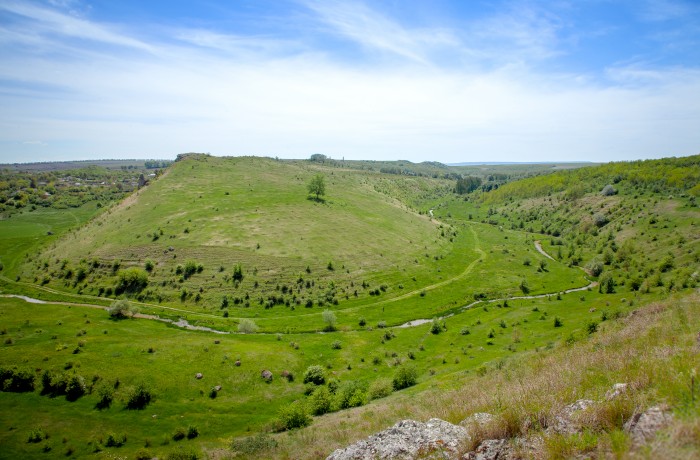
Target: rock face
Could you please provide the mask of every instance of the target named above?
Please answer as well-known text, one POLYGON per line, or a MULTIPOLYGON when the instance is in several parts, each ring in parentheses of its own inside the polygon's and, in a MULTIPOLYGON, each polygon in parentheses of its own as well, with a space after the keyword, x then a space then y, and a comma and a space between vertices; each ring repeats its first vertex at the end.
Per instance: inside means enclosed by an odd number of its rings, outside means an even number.
POLYGON ((634 445, 640 445, 650 440, 655 436, 657 432, 671 421, 671 416, 663 407, 655 406, 648 409, 646 412, 632 416, 624 425, 624 430, 630 434, 634 445))
POLYGON ((338 460, 413 459, 431 452, 438 455, 429 458, 454 458, 461 442, 469 436, 466 429, 439 419, 432 419, 424 423, 411 420, 402 420, 392 427, 353 444, 344 449, 339 449, 328 456, 326 460, 338 460))

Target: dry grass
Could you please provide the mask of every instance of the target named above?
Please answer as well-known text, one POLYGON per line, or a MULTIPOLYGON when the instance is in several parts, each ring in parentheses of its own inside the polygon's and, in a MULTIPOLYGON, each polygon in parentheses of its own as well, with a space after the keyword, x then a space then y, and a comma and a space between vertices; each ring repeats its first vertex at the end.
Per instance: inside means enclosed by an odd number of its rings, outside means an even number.
MULTIPOLYGON (((691 370, 700 366, 696 336, 700 326, 700 294, 696 292, 683 298, 675 298, 641 307, 627 317, 604 323, 600 332, 573 346, 562 345, 549 352, 542 352, 480 377, 473 375, 461 377, 456 390, 428 389, 420 393, 396 395, 354 410, 339 412, 315 419, 314 425, 306 429, 278 436, 279 446, 272 451, 261 452, 259 457, 292 458, 325 458, 330 452, 388 427, 405 418, 425 420, 435 416, 456 424, 475 412, 488 412, 497 416, 492 422, 473 429, 472 441, 464 448, 472 448, 484 439, 507 438, 543 432, 566 405, 583 398, 599 401, 596 405, 578 414, 575 420, 587 427, 585 434, 553 437, 546 440, 545 457, 558 458, 585 452, 599 458, 659 458, 659 453, 664 452, 663 458, 697 458, 700 452, 699 393, 692 400, 689 377, 691 370), (656 404, 668 404, 676 415, 673 425, 652 444, 642 449, 632 451, 628 437, 622 430, 623 423, 633 414, 656 404), (628 382, 628 391, 613 401, 605 401, 605 393, 616 382, 628 382)), ((694 391, 700 393, 698 384, 694 391)))

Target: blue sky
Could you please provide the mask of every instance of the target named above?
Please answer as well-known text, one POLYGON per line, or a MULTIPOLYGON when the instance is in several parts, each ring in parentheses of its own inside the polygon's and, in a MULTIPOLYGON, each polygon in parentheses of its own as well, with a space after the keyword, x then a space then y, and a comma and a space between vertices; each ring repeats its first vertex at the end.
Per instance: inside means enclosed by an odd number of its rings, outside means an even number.
POLYGON ((303 159, 316 152, 336 158, 456 162, 467 161, 611 161, 700 154, 700 3, 696 0, 575 1, 383 0, 366 1, 310 0, 151 1, 3 0, 0 4, 0 163, 103 158, 173 158, 177 153, 195 151, 223 155, 261 155, 303 159))

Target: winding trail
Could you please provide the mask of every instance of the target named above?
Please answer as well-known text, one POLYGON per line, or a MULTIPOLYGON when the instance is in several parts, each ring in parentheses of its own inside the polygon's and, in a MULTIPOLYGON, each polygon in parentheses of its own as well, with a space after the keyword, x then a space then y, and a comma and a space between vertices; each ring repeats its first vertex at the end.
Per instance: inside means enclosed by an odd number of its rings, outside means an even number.
MULTIPOLYGON (((481 249, 478 235, 471 226, 469 228, 474 238, 474 249, 480 256, 469 264, 463 272, 451 278, 393 298, 343 310, 350 311, 396 302, 417 295, 422 291, 434 290, 452 283, 467 276, 473 270, 476 265, 487 257, 487 253, 481 249)), ((477 300, 460 308, 460 312, 472 308, 481 303, 491 303, 514 300, 521 300, 545 298, 562 293, 565 294, 587 290, 598 286, 598 282, 592 280, 588 285, 555 292, 535 295, 515 296, 484 300, 477 300)), ((231 334, 231 332, 218 330, 209 327, 192 325, 185 318, 179 318, 178 321, 149 314, 135 313, 134 318, 154 320, 170 324, 184 329, 208 332, 219 334, 231 334)), ((0 294, 0 298, 17 298, 33 304, 47 304, 95 308, 107 311, 109 307, 101 305, 86 303, 41 300, 22 295, 8 294, 0 294)), ((80 294, 68 293, 45 287, 25 282, 11 280, 0 274, 0 279, 12 284, 20 284, 54 294, 85 299, 108 300, 104 298, 80 294)), ((197 312, 154 304, 139 302, 137 305, 180 313, 184 315, 220 319, 218 315, 197 312)), ((414 327, 429 323, 433 319, 415 319, 391 328, 401 328, 414 327)), ((540 241, 534 241, 535 249, 546 257, 554 261, 557 261, 542 248, 540 241)), ((318 312, 295 316, 295 317, 316 316, 318 312)), ((437 319, 442 319, 455 315, 453 313, 437 319)), ((239 318, 229 318, 234 320, 239 318)))
POLYGON ((539 240, 535 241, 534 242, 534 243, 536 250, 542 254, 544 256, 552 260, 556 260, 543 249, 539 240))

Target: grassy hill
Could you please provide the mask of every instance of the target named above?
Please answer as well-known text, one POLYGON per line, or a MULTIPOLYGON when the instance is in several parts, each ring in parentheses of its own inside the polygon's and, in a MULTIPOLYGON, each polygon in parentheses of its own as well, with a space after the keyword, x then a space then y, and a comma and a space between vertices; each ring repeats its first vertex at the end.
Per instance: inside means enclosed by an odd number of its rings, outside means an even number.
POLYGON ((126 296, 142 303, 144 311, 178 316, 196 312, 198 324, 236 330, 238 317, 256 318, 265 331, 285 332, 323 329, 321 310, 329 307, 338 313, 341 328, 358 328, 360 318, 373 325, 383 320, 390 325, 445 314, 472 301, 475 295, 495 297, 518 294, 523 278, 535 294, 587 285, 581 273, 556 263, 546 272, 523 266, 522 258, 542 259, 524 235, 464 222, 449 225, 417 212, 406 204, 447 185, 433 178, 388 176, 380 173, 327 167, 311 162, 285 162, 259 158, 216 158, 195 154, 176 163, 163 177, 30 259, 18 276, 51 288, 100 297, 126 296), (311 176, 324 173, 328 191, 324 201, 311 200, 306 189, 311 176), (118 289, 127 270, 135 269, 146 279, 138 289, 118 289), (490 275, 493 281, 485 287, 478 280, 490 275))
MULTIPOLYGON (((33 305, 17 298, 0 297, 1 370, 4 391, 0 391, 0 444, 8 457, 41 458, 60 455, 175 456, 184 453, 221 458, 234 455, 230 445, 258 458, 323 458, 335 448, 393 424, 398 418, 439 416, 455 423, 475 411, 485 410, 502 417, 506 424, 492 427, 514 436, 526 420, 532 428, 578 397, 600 397, 615 381, 628 381, 634 390, 621 406, 606 407, 595 415, 598 424, 584 438, 548 439, 547 455, 556 459, 587 452, 625 457, 631 448, 619 421, 638 408, 657 403, 669 403, 679 421, 671 438, 678 453, 696 454, 698 409, 687 377, 698 364, 694 348, 700 247, 699 210, 695 201, 699 157, 633 163, 628 175, 620 164, 558 172, 463 195, 453 194, 454 180, 378 172, 313 162, 247 158, 226 159, 195 155, 181 159, 150 185, 77 227, 44 212, 20 214, 0 223, 22 250, 2 249, 15 261, 2 271, 1 291, 45 298, 51 302, 33 305), (224 334, 185 330, 148 315, 234 332, 249 318, 260 328, 257 334, 224 334), (98 307, 110 305, 118 297, 138 306, 143 316, 120 320, 98 307), (328 190, 323 202, 308 199, 306 183, 319 172, 324 175, 328 190), (289 415, 316 413, 311 426, 285 434, 269 434, 291 426, 289 415), (144 275, 147 284, 117 293, 121 281, 135 269, 144 275), (319 386, 303 381, 309 366, 320 366, 326 382, 319 386), (143 408, 129 406, 139 388, 152 397, 143 408), (408 388, 394 387, 393 380, 408 373, 416 378, 408 388), (41 242, 42 228, 56 218, 56 235, 41 242), (326 311, 334 316, 334 327, 329 330, 326 311), (273 374, 270 382, 261 377, 265 369, 273 374), (669 171, 683 180, 669 182, 669 171)), ((88 208, 73 221, 83 222, 97 211, 88 208)))

